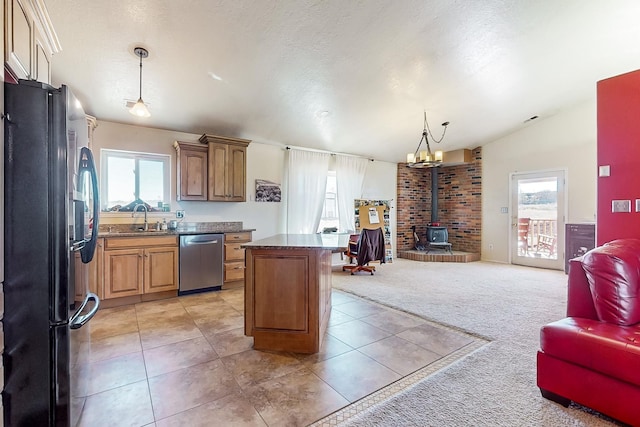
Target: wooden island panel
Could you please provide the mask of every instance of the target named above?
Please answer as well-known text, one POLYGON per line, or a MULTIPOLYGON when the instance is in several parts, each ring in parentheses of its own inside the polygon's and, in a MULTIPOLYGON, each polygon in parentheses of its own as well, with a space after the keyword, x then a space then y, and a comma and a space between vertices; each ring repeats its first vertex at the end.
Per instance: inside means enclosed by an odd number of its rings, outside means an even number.
POLYGON ((331 249, 321 248, 276 248, 253 248, 245 246, 246 250, 245 309, 245 335, 254 336, 254 348, 259 350, 288 351, 300 353, 318 353, 325 334, 331 310, 331 249))

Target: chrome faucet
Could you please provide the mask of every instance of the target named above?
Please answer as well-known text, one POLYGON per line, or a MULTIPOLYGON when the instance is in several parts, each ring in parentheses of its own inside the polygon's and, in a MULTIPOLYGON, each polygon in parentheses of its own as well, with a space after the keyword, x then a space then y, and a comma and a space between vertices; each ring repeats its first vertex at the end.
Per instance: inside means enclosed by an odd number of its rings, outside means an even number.
POLYGON ((143 208, 144 212, 144 224, 143 231, 148 231, 148 227, 147 216, 148 209, 147 209, 146 205, 142 204, 136 204, 132 212, 132 216, 133 218, 139 206, 140 207, 141 206, 143 208))

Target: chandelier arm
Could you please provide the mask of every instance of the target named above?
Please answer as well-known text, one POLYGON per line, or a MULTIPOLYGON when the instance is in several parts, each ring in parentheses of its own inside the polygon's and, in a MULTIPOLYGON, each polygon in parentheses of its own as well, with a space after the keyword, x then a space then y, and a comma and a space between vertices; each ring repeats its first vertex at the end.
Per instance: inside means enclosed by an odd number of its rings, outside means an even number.
POLYGON ((433 139, 435 143, 439 143, 443 140, 446 133, 446 131, 448 123, 444 126, 444 130, 440 138, 441 139, 436 139, 433 135, 430 129, 427 119, 426 115, 426 111, 425 110, 424 117, 424 132, 428 133, 429 136, 433 139))
MULTIPOLYGON (((417 160, 418 157, 418 154, 423 140, 425 137, 423 133, 422 135, 416 150, 414 154, 414 156, 417 160)), ((428 145, 428 142, 427 143, 428 145)))

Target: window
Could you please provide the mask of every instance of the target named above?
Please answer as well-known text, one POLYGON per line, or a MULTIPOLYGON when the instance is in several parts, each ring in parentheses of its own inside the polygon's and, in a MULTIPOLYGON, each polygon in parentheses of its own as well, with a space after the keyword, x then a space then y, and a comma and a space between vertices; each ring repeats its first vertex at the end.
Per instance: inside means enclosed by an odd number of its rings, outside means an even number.
POLYGON ((170 199, 170 156, 155 154, 124 151, 108 150, 102 149, 101 154, 101 207, 103 211, 116 211, 123 208, 127 209, 128 205, 137 203, 141 200, 156 209, 163 210, 160 206, 169 205, 170 199))
POLYGON ((325 198, 323 206, 322 216, 319 225, 318 232, 322 232, 326 228, 334 227, 338 228, 339 224, 338 207, 336 194, 337 192, 336 175, 336 171, 328 171, 325 198))

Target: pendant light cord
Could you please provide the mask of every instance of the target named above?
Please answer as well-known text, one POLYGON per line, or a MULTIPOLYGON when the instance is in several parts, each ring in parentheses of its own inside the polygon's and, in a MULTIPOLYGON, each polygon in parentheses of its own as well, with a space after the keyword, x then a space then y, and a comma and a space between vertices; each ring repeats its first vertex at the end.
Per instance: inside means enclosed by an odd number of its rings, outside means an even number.
POLYGON ((142 52, 139 53, 140 60, 139 81, 139 98, 141 101, 142 97, 141 95, 142 91, 142 52))

